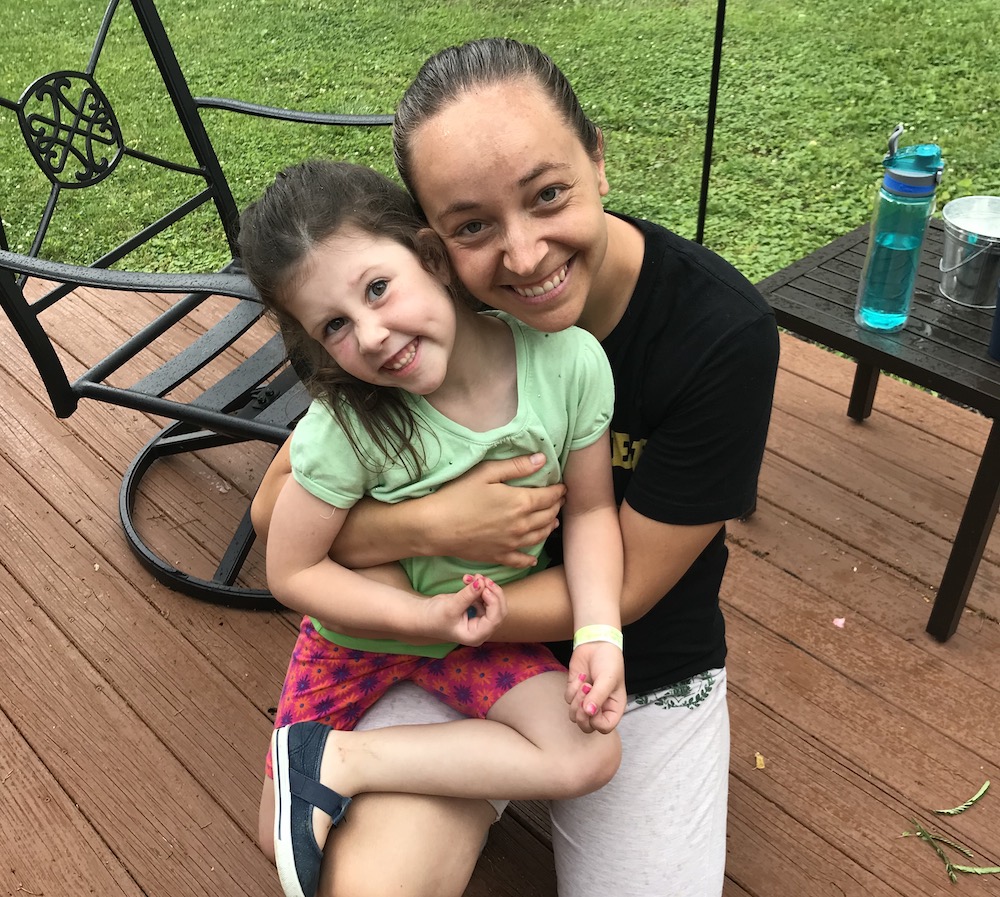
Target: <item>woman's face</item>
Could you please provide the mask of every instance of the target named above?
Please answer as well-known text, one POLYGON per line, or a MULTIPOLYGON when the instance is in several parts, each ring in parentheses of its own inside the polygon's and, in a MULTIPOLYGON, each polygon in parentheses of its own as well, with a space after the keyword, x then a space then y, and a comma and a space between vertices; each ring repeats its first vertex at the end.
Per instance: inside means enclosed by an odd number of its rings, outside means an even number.
POLYGON ((477 299, 511 314, 541 331, 556 332, 579 321, 607 252, 607 223, 600 198, 608 192, 603 160, 594 161, 548 96, 530 79, 468 91, 423 124, 414 132, 411 149, 412 178, 418 199, 430 223, 445 243, 455 274, 477 299))

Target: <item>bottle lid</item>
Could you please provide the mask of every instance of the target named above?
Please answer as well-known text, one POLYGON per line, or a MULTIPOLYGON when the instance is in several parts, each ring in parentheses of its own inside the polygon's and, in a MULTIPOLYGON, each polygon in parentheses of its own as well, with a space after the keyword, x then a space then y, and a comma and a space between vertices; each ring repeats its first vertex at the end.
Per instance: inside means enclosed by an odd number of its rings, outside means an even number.
POLYGON ((903 125, 900 123, 889 138, 889 151, 884 158, 883 165, 886 170, 883 181, 884 188, 892 193, 911 196, 926 196, 933 193, 941 179, 944 165, 939 145, 933 144, 921 144, 899 149, 898 141, 903 132, 903 125))

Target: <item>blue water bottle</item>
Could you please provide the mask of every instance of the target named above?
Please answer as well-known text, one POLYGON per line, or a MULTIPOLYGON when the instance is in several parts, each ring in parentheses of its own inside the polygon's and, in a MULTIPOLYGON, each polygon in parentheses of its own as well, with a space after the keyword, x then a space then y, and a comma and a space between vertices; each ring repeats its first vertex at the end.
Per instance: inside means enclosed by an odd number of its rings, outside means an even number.
POLYGON ((892 131, 883 165, 886 170, 876 200, 868 249, 858 290, 855 318, 860 327, 879 332, 896 332, 904 326, 911 306, 920 254, 928 222, 935 206, 935 194, 944 166, 939 146, 932 144, 922 144, 899 149, 898 142, 904 129, 901 123, 892 131))

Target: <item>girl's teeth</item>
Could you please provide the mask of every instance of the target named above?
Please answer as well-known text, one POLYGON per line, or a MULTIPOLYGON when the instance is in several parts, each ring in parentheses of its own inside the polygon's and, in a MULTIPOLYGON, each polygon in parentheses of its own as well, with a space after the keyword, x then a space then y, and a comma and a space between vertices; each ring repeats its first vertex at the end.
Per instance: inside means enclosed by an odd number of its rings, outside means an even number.
POLYGON ((416 347, 415 342, 410 344, 410 345, 404 356, 398 358, 384 366, 391 370, 397 371, 409 364, 415 356, 416 352, 416 347))
POLYGON ((531 298, 543 295, 556 287, 565 279, 567 270, 565 265, 551 278, 539 286, 529 287, 514 287, 515 292, 526 298, 531 298))

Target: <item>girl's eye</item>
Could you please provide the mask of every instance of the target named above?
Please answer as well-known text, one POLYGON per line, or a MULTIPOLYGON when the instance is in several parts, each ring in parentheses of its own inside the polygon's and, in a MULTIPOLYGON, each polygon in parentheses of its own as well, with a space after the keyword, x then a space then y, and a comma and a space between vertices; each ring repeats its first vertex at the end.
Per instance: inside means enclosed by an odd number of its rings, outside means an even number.
POLYGON ((373 301, 383 296, 387 289, 388 285, 387 281, 383 279, 372 281, 368 286, 366 292, 366 297, 369 301, 373 301))
POLYGON ((324 331, 325 336, 329 336, 337 334, 347 323, 345 318, 341 317, 331 319, 325 326, 324 331))
POLYGON ((550 203, 558 199, 563 191, 563 188, 555 186, 549 186, 540 191, 539 198, 543 203, 550 203))

